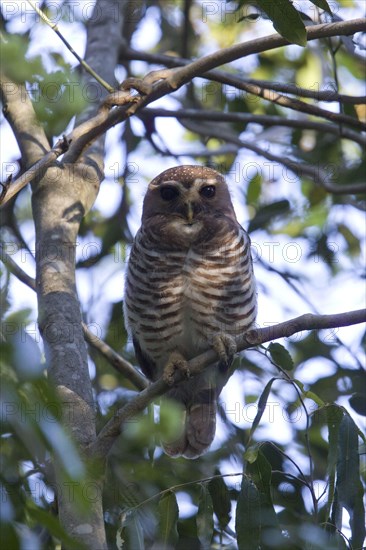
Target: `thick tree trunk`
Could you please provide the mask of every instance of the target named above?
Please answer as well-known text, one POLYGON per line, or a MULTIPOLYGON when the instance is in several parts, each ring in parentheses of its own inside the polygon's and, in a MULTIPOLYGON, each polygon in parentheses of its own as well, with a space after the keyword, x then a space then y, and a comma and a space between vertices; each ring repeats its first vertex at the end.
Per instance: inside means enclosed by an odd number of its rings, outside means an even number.
MULTIPOLYGON (((49 374, 60 400, 62 425, 70 436, 84 462, 85 471, 80 489, 83 496, 85 507, 79 505, 68 489, 64 470, 56 459, 54 464, 56 488, 60 521, 67 534, 84 544, 88 549, 102 550, 107 547, 102 504, 102 483, 92 475, 86 451, 96 438, 94 404, 88 368, 87 352, 82 329, 80 307, 75 286, 75 250, 80 223, 95 201, 103 175, 104 136, 93 145, 84 157, 73 164, 56 162, 33 185, 32 206, 36 229, 36 284, 39 312, 39 326, 44 342, 49 374), (93 485, 93 495, 88 499, 88 489, 93 485)), ((107 0, 98 0, 95 6, 94 14, 88 25, 86 60, 104 79, 114 84, 114 73, 121 41, 121 20, 123 3, 107 0)), ((89 105, 83 119, 94 115, 105 91, 94 81, 93 86, 100 92, 96 94, 97 100, 89 105)), ((86 76, 82 83, 84 91, 90 80, 86 76)))
MULTIPOLYGON (((88 371, 87 352, 81 325, 81 314, 75 286, 75 243, 81 219, 93 204, 99 187, 99 181, 93 169, 80 165, 49 168, 44 176, 34 187, 32 202, 36 231, 36 285, 39 313, 39 326, 45 347, 50 379, 55 387, 61 406, 61 416, 63 427, 71 435, 81 457, 83 452, 94 440, 96 436, 92 390, 88 371)), ((106 548, 101 496, 86 503, 87 507, 80 515, 67 488, 65 473, 56 458, 54 470, 60 520, 67 533, 76 539, 80 538, 89 548, 98 550, 106 548)), ((88 483, 88 478, 84 475, 82 483, 88 483)))

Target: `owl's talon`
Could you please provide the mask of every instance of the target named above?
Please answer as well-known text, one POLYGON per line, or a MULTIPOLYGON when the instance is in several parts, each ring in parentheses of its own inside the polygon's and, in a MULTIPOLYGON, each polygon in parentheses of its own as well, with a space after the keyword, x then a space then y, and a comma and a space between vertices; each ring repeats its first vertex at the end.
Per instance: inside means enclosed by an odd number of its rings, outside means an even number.
POLYGON ((159 70, 152 71, 146 75, 142 78, 130 77, 124 80, 119 86, 121 90, 129 90, 134 89, 141 95, 145 96, 151 93, 155 84, 160 80, 167 79, 172 73, 173 69, 163 69, 159 70))
POLYGON ((175 382, 175 376, 178 371, 184 375, 184 377, 189 378, 190 374, 188 363, 184 357, 178 352, 173 352, 169 358, 169 360, 164 369, 163 374, 163 379, 169 386, 173 386, 175 382))
POLYGON ((218 355, 222 364, 227 367, 231 365, 233 358, 237 350, 237 346, 234 338, 230 335, 226 333, 220 333, 222 334, 215 335, 213 339, 213 348, 218 355))

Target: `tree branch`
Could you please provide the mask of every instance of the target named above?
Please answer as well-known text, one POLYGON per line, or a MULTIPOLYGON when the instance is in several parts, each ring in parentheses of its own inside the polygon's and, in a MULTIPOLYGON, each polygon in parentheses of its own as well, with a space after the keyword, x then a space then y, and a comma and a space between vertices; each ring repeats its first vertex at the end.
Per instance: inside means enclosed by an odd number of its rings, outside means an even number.
MULTIPOLYGON (((147 95, 137 96, 133 104, 127 107, 119 107, 111 111, 107 119, 100 123, 98 127, 92 127, 89 133, 80 135, 79 139, 73 142, 69 152, 69 162, 78 158, 86 147, 102 132, 131 116, 152 102, 170 93, 197 76, 204 76, 207 71, 217 66, 245 56, 289 45, 288 41, 277 34, 254 40, 215 52, 189 64, 185 67, 172 69, 168 76, 163 77, 152 87, 149 83, 146 87, 148 91, 147 95)), ((308 41, 324 37, 353 34, 364 29, 366 25, 366 18, 327 24, 316 25, 308 29, 308 41)), ((149 81, 150 75, 146 77, 149 81)))
MULTIPOLYGON (((308 164, 295 162, 288 158, 281 155, 274 154, 267 150, 260 147, 254 143, 239 138, 230 131, 226 129, 217 129, 217 126, 209 122, 204 124, 200 124, 190 121, 184 125, 190 130, 201 135, 214 137, 220 140, 223 140, 254 152, 272 162, 280 163, 299 176, 308 176, 315 184, 319 184, 330 193, 336 194, 365 193, 365 184, 336 185, 331 182, 329 176, 321 166, 315 166, 308 164)), ((339 172, 334 171, 339 175, 339 172)))
POLYGON ((366 131, 366 124, 356 118, 350 116, 332 112, 327 110, 294 98, 290 98, 272 90, 255 85, 233 78, 231 78, 231 84, 236 86, 237 88, 267 100, 275 104, 280 105, 289 109, 326 119, 338 124, 346 124, 362 131, 366 131))
MULTIPOLYGON (((233 82, 240 83, 250 84, 271 90, 325 102, 339 102, 352 105, 363 104, 366 102, 366 96, 352 96, 345 94, 340 94, 334 90, 318 90, 316 91, 301 87, 294 84, 289 84, 264 80, 254 79, 239 78, 230 73, 216 69, 213 69, 201 75, 203 77, 209 80, 231 85, 233 82), (235 80, 227 80, 228 76, 235 80)), ((185 58, 171 55, 151 53, 129 48, 120 55, 120 60, 140 60, 152 64, 160 64, 170 68, 187 66, 191 61, 185 58)))
MULTIPOLYGON (((176 89, 196 76, 202 75, 208 71, 216 67, 250 55, 272 50, 290 44, 288 41, 278 34, 274 34, 269 36, 256 39, 220 50, 209 55, 205 56, 183 68, 177 70, 169 80, 172 88, 176 89)), ((352 20, 321 24, 312 26, 306 28, 308 41, 332 36, 349 35, 366 30, 366 17, 352 20)))
MULTIPOLYGON (((319 330, 349 326, 366 322, 366 309, 330 315, 317 315, 309 313, 281 323, 263 328, 252 329, 237 339, 237 351, 240 352, 255 346, 281 338, 288 337, 306 330, 319 330)), ((89 449, 90 456, 94 458, 105 458, 112 446, 115 440, 120 434, 122 424, 144 410, 153 400, 167 392, 171 388, 161 379, 147 387, 144 378, 139 379, 134 376, 132 380, 137 387, 144 388, 136 397, 116 412, 112 419, 105 425, 89 449)), ((12 273, 25 284, 35 290, 35 281, 23 271, 5 251, 0 242, 0 255, 1 259, 12 273)), ((219 359, 212 349, 189 361, 189 375, 194 376, 219 359)), ((124 360, 106 344, 93 335, 83 323, 83 328, 86 339, 100 351, 108 360, 118 358, 119 363, 124 360)), ((185 380, 178 371, 175 376, 175 383, 179 384, 185 380)), ((127 377, 131 367, 136 375, 140 376, 130 364, 123 372, 127 377)))
MULTIPOLYGON (((306 330, 319 330, 349 326, 366 322, 366 309, 330 315, 319 315, 308 313, 282 323, 263 328, 252 329, 237 339, 237 352, 243 351, 252 347, 284 337, 288 337, 306 330)), ((128 367, 123 372, 135 385, 143 391, 118 411, 99 433, 96 440, 89 450, 91 457, 105 458, 121 430, 121 424, 144 410, 153 399, 166 393, 170 388, 162 379, 146 387, 146 380, 127 362, 128 367), (132 367, 135 375, 131 378, 128 373, 132 367)), ((0 256, 2 261, 15 276, 30 288, 35 289, 35 281, 22 270, 4 250, 0 243, 0 256)), ((93 335, 83 323, 84 334, 88 341, 106 357, 109 363, 117 358, 119 364, 125 361, 105 343, 93 335)), ((189 371, 193 377, 218 359, 214 350, 209 350, 189 362, 189 371)), ((184 381, 179 372, 176 376, 176 384, 184 381)))
POLYGON ((0 88, 1 98, 3 105, 3 112, 13 131, 20 149, 25 168, 35 163, 44 156, 49 149, 49 144, 43 128, 37 120, 32 103, 24 86, 18 84, 14 82, 1 72, 0 77, 0 88))
POLYGON ((103 355, 110 364, 119 372, 132 382, 137 389, 142 390, 148 386, 148 380, 142 375, 127 361, 117 353, 105 342, 96 336, 90 331, 85 323, 82 324, 86 341, 103 355))
POLYGON ((317 100, 315 101, 332 102, 338 102, 351 105, 363 104, 366 103, 366 96, 352 96, 345 94, 341 94, 334 90, 312 90, 298 86, 295 84, 290 84, 267 81, 268 80, 248 79, 243 79, 244 82, 251 85, 297 96, 317 100))
MULTIPOLYGON (((289 45, 289 42, 278 34, 274 34, 263 38, 250 41, 224 49, 204 57, 183 67, 172 70, 167 77, 163 78, 153 86, 150 86, 149 94, 133 97, 125 92, 120 94, 123 106, 113 109, 108 113, 106 107, 110 108, 112 104, 103 105, 96 116, 75 128, 67 138, 71 145, 64 161, 70 163, 75 162, 90 145, 111 127, 121 122, 154 101, 170 93, 197 76, 202 76, 215 67, 249 55, 266 51, 279 47, 289 45), (129 100, 131 105, 124 106, 129 100)), ((342 35, 350 35, 366 29, 366 17, 354 20, 316 25, 307 28, 307 37, 309 41, 321 38, 342 35)), ((24 176, 21 182, 17 181, 10 186, 3 200, 4 204, 17 192, 29 182, 33 175, 24 176), (12 190, 16 184, 16 191, 12 190)), ((117 92, 115 105, 119 104, 117 92)))
POLYGON ((0 258, 1 260, 11 273, 27 286, 35 291, 36 289, 36 284, 34 278, 28 275, 11 257, 5 250, 2 242, 0 242, 0 258))
MULTIPOLYGON (((3 195, 0 204, 2 206, 9 202, 9 200, 19 193, 25 186, 36 178, 40 178, 49 166, 51 166, 67 149, 70 143, 64 138, 57 141, 56 145, 37 161, 27 170, 7 187, 5 195, 3 195)), ((14 131, 13 121, 11 121, 11 125, 14 131)), ((19 144, 22 143, 21 138, 20 139, 19 144)))
POLYGON ((182 109, 175 111, 167 109, 149 107, 141 110, 142 115, 146 114, 147 116, 158 117, 173 117, 177 119, 200 120, 223 122, 241 122, 244 124, 255 123, 264 126, 281 126, 302 129, 312 129, 321 132, 334 134, 348 139, 360 144, 362 146, 366 146, 366 138, 359 133, 342 127, 342 126, 326 123, 317 122, 303 118, 299 119, 291 119, 279 116, 249 114, 247 113, 229 113, 210 110, 182 109))
MULTIPOLYGON (((148 386, 148 382, 145 377, 138 372, 128 361, 118 354, 105 342, 95 335, 93 333, 83 321, 82 323, 82 329, 84 334, 85 340, 99 352, 111 365, 115 369, 129 380, 137 389, 142 390, 148 386)), ((36 281, 24 271, 12 258, 6 251, 3 244, 0 241, 0 259, 13 275, 31 289, 36 291, 36 281)))
MULTIPOLYGON (((279 324, 263 328, 256 328, 237 338, 237 351, 240 352, 252 347, 277 339, 290 336, 305 330, 317 330, 349 326, 366 322, 366 309, 331 315, 316 315, 308 313, 279 324)), ((89 450, 91 456, 101 458, 107 455, 115 440, 121 432, 121 425, 141 412, 156 398, 167 392, 171 388, 162 378, 152 384, 115 413, 100 432, 89 450)), ((215 351, 211 349, 188 362, 190 376, 194 376, 217 361, 218 357, 215 351)), ((174 385, 182 383, 185 379, 181 372, 177 370, 174 385)))

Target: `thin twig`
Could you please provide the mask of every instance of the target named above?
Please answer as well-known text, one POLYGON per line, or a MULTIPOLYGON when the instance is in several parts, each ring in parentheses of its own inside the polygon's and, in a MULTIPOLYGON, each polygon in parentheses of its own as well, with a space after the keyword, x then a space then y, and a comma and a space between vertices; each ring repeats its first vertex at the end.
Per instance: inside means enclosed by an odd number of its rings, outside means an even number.
MULTIPOLYGON (((276 368, 281 372, 285 380, 291 384, 298 396, 301 405, 304 410, 306 418, 305 438, 306 440, 306 448, 309 460, 309 474, 310 480, 309 482, 297 465, 291 458, 278 448, 278 450, 292 462, 298 470, 304 479, 305 484, 308 488, 313 502, 314 510, 316 517, 318 513, 318 502, 315 495, 313 473, 313 460, 310 447, 309 433, 310 423, 310 417, 303 398, 302 391, 298 384, 285 369, 275 363, 266 353, 267 358, 272 364, 276 368)), ((254 435, 252 431, 250 435, 254 435)))
POLYGON ((5 250, 3 243, 0 242, 0 259, 13 275, 16 277, 27 286, 31 289, 35 291, 36 290, 36 286, 34 278, 30 276, 22 269, 18 265, 5 250))
POLYGON ((145 377, 138 372, 130 363, 117 353, 107 344, 92 332, 85 323, 82 323, 83 330, 86 341, 103 355, 112 366, 134 384, 134 386, 140 390, 144 389, 148 386, 148 382, 145 377))
POLYGON ((191 481, 179 484, 172 486, 153 495, 130 509, 131 512, 138 509, 157 498, 162 496, 167 493, 178 490, 185 487, 201 483, 206 483, 216 479, 228 477, 236 477, 245 475, 243 472, 224 474, 217 474, 212 476, 191 481))
MULTIPOLYGON (((296 469, 297 469, 302 479, 304 484, 308 487, 309 487, 308 482, 306 478, 306 476, 298 465, 291 457, 278 447, 275 443, 271 442, 266 442, 271 446, 280 454, 292 463, 295 468, 296 469)), ((297 478, 295 479, 299 479, 300 482, 302 480, 298 478, 297 478)))
POLYGON ((54 147, 49 151, 38 161, 34 164, 20 176, 9 185, 7 187, 6 193, 1 197, 0 206, 4 205, 22 189, 29 183, 36 178, 41 176, 42 172, 48 168, 53 163, 67 150, 69 143, 64 137, 58 140, 54 147))
POLYGON ((256 79, 241 79, 247 84, 252 85, 271 90, 316 100, 316 101, 331 102, 339 102, 353 105, 366 103, 366 96, 352 96, 345 94, 341 94, 337 91, 333 90, 318 90, 316 91, 297 86, 296 84, 288 84, 256 79))
POLYGON ((291 98, 279 93, 260 86, 243 82, 235 84, 237 88, 262 98, 280 106, 293 110, 326 119, 336 123, 346 124, 362 131, 366 131, 366 127, 365 123, 353 117, 337 113, 309 104, 297 99, 291 98))
POLYGON ((65 45, 67 48, 90 75, 94 77, 109 93, 113 93, 114 88, 110 85, 103 79, 91 68, 89 64, 82 59, 73 48, 71 44, 66 40, 60 31, 57 25, 50 20, 47 16, 36 4, 33 0, 27 0, 27 1, 41 18, 57 35, 65 45))

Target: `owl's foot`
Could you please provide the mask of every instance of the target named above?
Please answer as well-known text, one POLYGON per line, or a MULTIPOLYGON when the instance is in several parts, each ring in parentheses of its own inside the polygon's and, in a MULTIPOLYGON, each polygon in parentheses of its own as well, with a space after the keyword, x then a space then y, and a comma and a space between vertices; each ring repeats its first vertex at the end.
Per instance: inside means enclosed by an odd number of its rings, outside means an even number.
POLYGON ((237 346, 234 338, 230 335, 226 333, 221 333, 214 336, 213 339, 213 348, 220 358, 220 362, 224 367, 228 368, 231 364, 234 356, 237 350, 237 346))
POLYGON ((170 69, 169 68, 152 71, 146 75, 142 79, 140 78, 130 77, 126 79, 121 83, 120 88, 122 90, 129 90, 133 89, 137 91, 141 95, 148 95, 153 91, 154 85, 158 82, 162 80, 166 80, 173 89, 178 88, 174 81, 174 73, 177 68, 170 69))
POLYGON ((164 369, 163 375, 163 379, 169 386, 173 386, 175 382, 175 376, 178 370, 184 377, 189 378, 190 374, 188 363, 186 359, 178 352, 173 352, 170 356, 167 364, 164 369))
POLYGON ((102 103, 99 111, 109 111, 112 107, 117 106, 122 106, 129 103, 136 103, 139 97, 131 95, 130 91, 120 90, 116 90, 108 95, 102 103))

